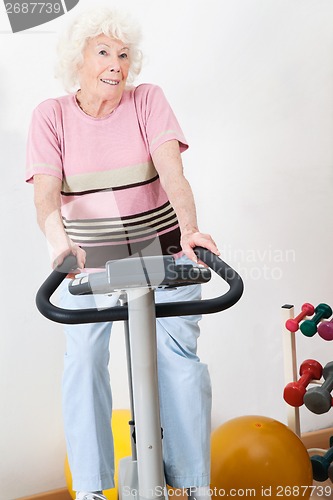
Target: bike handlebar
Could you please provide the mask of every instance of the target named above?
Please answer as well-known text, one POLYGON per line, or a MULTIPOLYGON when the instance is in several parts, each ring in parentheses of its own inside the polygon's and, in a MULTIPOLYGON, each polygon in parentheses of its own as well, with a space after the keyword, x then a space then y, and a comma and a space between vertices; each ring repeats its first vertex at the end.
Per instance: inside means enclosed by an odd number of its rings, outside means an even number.
MULTIPOLYGON (((216 298, 192 301, 185 301, 156 304, 156 317, 163 317, 180 316, 198 314, 209 314, 225 310, 233 306, 241 297, 243 293, 243 281, 236 271, 218 257, 203 247, 196 247, 194 250, 199 259, 203 262, 224 280, 230 287, 228 291, 222 295, 216 298)), ((106 309, 87 309, 77 310, 63 309, 50 303, 50 298, 69 272, 76 269, 76 257, 70 256, 65 259, 64 263, 53 271, 41 286, 36 295, 36 304, 39 311, 47 318, 53 321, 64 324, 96 323, 98 322, 121 321, 128 319, 128 310, 127 306, 117 306, 106 309)))

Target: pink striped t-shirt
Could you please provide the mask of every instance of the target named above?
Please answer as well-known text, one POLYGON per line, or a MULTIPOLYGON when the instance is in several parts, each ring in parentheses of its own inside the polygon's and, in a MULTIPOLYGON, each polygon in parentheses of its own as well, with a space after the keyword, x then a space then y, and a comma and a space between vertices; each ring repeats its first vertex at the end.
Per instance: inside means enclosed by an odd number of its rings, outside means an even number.
POLYGON ((122 258, 144 250, 146 254, 177 254, 180 250, 180 233, 176 215, 162 187, 151 157, 152 152, 167 140, 178 139, 181 152, 187 149, 188 145, 175 116, 162 91, 157 85, 143 84, 124 91, 120 104, 107 118, 99 119, 88 116, 79 108, 74 94, 44 101, 34 110, 28 138, 26 182, 33 182, 34 174, 44 174, 56 176, 62 181, 61 208, 64 226, 69 237, 87 251, 87 267, 101 267, 107 260, 122 258))

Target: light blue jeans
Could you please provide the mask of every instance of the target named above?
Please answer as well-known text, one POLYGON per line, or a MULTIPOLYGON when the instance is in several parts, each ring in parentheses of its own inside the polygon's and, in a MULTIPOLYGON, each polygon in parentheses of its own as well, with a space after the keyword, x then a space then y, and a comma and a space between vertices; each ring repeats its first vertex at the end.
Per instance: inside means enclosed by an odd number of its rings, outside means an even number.
MULTIPOLYGON (((171 487, 184 488, 209 485, 210 477, 211 386, 207 365, 201 363, 196 353, 200 316, 157 318, 158 373, 161 415, 161 422, 163 429, 163 455, 166 481, 171 487)), ((114 487, 114 472, 113 441, 110 423, 112 408, 112 400, 108 365, 111 323, 64 325, 67 339, 63 380, 63 411, 68 457, 75 491, 98 491, 114 487)), ((60 299, 61 308, 76 309, 116 305, 117 296, 85 296, 75 297, 68 293, 66 280, 61 288, 60 299)), ((199 299, 201 294, 201 285, 190 285, 176 289, 156 290, 155 295, 156 302, 199 299)), ((182 262, 187 258, 182 257, 178 262, 182 262)))

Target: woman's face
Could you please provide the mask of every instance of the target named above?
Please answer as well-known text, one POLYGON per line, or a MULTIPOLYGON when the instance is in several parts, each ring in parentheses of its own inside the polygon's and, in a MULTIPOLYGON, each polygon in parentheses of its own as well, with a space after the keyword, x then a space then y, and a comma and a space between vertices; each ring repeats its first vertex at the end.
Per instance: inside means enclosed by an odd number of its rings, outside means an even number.
POLYGON ((79 79, 81 91, 95 98, 103 100, 120 100, 124 90, 129 70, 130 63, 129 56, 129 47, 121 41, 114 39, 103 34, 96 37, 88 39, 83 54, 83 62, 79 69, 79 79))

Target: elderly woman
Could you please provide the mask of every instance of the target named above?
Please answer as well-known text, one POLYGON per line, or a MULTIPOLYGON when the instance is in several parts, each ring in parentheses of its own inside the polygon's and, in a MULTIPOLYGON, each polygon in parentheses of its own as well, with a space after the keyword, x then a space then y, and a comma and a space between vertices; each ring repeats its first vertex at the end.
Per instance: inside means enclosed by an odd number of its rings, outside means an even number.
MULTIPOLYGON (((192 249, 199 244, 217 254, 218 249, 210 236, 199 231, 192 191, 183 174, 181 154, 188 146, 176 118, 161 89, 151 84, 129 85, 140 71, 141 55, 138 45, 140 34, 137 27, 130 24, 128 18, 114 11, 101 8, 80 15, 74 22, 60 46, 58 71, 69 93, 65 96, 46 100, 34 109, 28 141, 27 182, 33 182, 38 222, 46 237, 51 250, 53 263, 60 264, 66 255, 75 254, 80 270, 103 267, 106 261, 144 252, 148 254, 171 254, 180 262, 197 259, 192 249)), ((183 318, 162 318, 157 321, 158 363, 162 426, 164 430, 163 448, 166 482, 176 488, 190 488, 196 497, 209 496, 209 456, 211 391, 207 366, 201 363, 196 353, 199 316, 183 318)), ((67 342, 63 383, 63 411, 68 454, 77 500, 104 499, 102 491, 113 487, 113 450, 110 423, 112 404, 108 367, 111 324, 65 326, 67 342)), ((177 289, 156 292, 156 301, 199 299, 201 286, 193 285, 177 289)), ((62 291, 62 306, 69 308, 93 307, 93 297, 72 297, 64 287, 62 291)))

